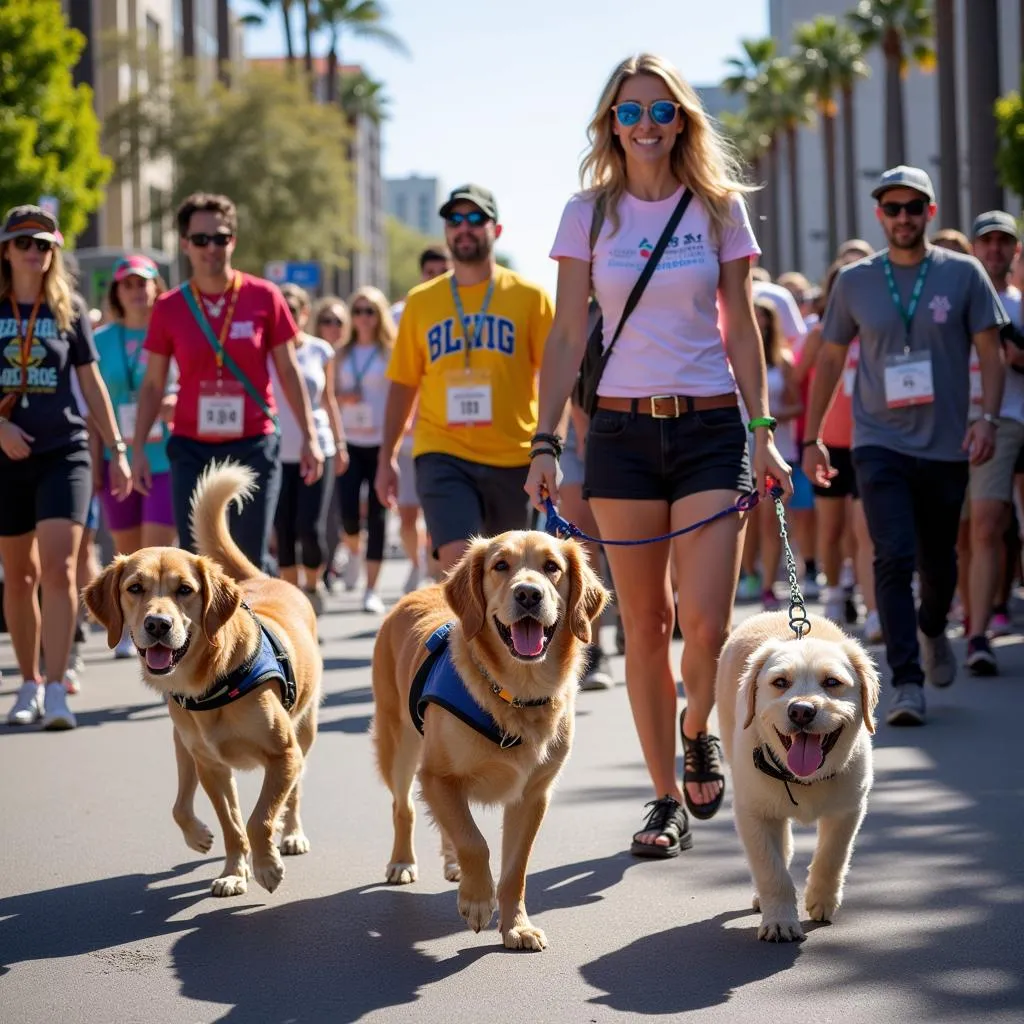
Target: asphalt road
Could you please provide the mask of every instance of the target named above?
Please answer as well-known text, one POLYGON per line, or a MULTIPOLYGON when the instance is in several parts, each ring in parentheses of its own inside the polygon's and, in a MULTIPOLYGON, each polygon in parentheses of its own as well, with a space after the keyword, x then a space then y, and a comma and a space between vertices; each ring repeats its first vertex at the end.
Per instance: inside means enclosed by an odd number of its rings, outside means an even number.
MULTIPOLYGON (((506 953, 494 928, 476 935, 463 926, 425 814, 417 822, 420 882, 400 889, 382 884, 390 837, 390 796, 375 774, 367 732, 372 712, 369 670, 375 619, 358 611, 355 595, 340 595, 323 620, 326 673, 320 732, 306 773, 303 816, 313 852, 287 861, 286 879, 273 896, 253 884, 243 898, 213 899, 208 886, 221 868, 221 835, 207 858, 188 851, 170 816, 176 772, 166 711, 140 681, 135 663, 114 662, 96 633, 89 640, 84 692, 73 701, 80 727, 70 734, 0 729, 0 1021, 25 1024, 404 1021, 500 1022, 518 1020, 591 1024, 653 1016, 686 1021, 897 1021, 1004 1024, 1024 1020, 1024 771, 1021 754, 1024 713, 1024 644, 1017 638, 998 643, 1003 676, 986 681, 963 678, 949 691, 929 694, 931 720, 924 730, 878 729, 876 785, 852 865, 844 908, 831 926, 812 926, 802 946, 757 943, 749 877, 727 804, 715 821, 695 824, 695 847, 674 861, 640 862, 625 852, 649 794, 617 657, 615 690, 580 695, 576 746, 535 846, 528 883, 527 906, 551 944, 542 954, 506 953)), ((6 636, 0 640, 0 700, 5 711, 14 693, 13 659, 6 636)), ((794 874, 801 890, 814 834, 799 830, 794 874)), ((388 563, 382 592, 393 600, 404 576, 401 564, 388 563)), ((243 814, 252 808, 260 778, 240 776, 243 814)), ((498 816, 480 815, 493 850, 498 849, 498 816)), ((200 790, 197 811, 210 825, 216 822, 200 790)))

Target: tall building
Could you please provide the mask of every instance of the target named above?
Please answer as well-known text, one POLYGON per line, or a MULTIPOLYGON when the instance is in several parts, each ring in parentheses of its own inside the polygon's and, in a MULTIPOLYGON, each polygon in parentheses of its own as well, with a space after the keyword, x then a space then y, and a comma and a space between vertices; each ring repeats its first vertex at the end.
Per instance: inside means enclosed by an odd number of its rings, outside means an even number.
MULTIPOLYGON (((857 224, 860 235, 880 248, 884 243, 869 191, 884 167, 885 68, 881 52, 877 48, 866 56, 871 69, 870 78, 859 80, 855 89, 857 224)), ((797 155, 803 272, 820 279, 833 256, 828 252, 823 135, 820 124, 799 131, 797 155)), ((903 80, 907 163, 926 168, 939 192, 940 118, 938 75, 921 71, 911 60, 903 80)), ((971 126, 968 111, 968 79, 979 67, 968 63, 967 3, 980 5, 991 0, 965 0, 955 3, 956 72, 955 76, 959 151, 961 228, 967 228, 978 211, 972 208, 970 174, 973 163, 978 174, 985 160, 972 159, 971 126)), ((999 92, 1003 93, 1018 88, 1021 63, 1020 4, 1014 0, 997 0, 998 31, 987 51, 989 73, 998 68, 999 92)), ((769 24, 779 52, 788 52, 796 25, 824 14, 842 18, 853 6, 852 0, 769 0, 769 24)), ((781 253, 775 271, 793 269, 786 146, 782 146, 778 187, 781 253)), ((836 140, 839 177, 838 219, 840 239, 846 236, 844 158, 841 114, 837 122, 836 140)), ((1013 213, 1019 211, 1019 203, 1006 197, 1013 213)))
POLYGON ((384 183, 386 212, 402 223, 428 236, 439 235, 440 227, 438 212, 441 202, 439 180, 432 177, 424 177, 415 174, 402 178, 387 179, 384 183))

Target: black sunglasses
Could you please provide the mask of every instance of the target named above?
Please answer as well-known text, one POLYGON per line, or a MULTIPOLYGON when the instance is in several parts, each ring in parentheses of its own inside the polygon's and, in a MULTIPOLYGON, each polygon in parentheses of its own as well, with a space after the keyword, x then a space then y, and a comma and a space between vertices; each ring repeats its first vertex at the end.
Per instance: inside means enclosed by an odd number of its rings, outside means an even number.
POLYGON ((928 205, 927 200, 921 198, 917 198, 903 203, 892 201, 883 202, 878 205, 885 215, 890 218, 896 218, 904 210, 911 216, 915 217, 920 216, 926 211, 928 205))
POLYGON ((374 316, 377 312, 375 308, 371 307, 354 307, 351 312, 353 316, 374 316))
POLYGON ((188 241, 193 245, 202 248, 207 247, 211 242, 219 247, 225 247, 230 243, 233 238, 233 233, 219 232, 215 234, 201 233, 197 233, 187 236, 188 241))
POLYGON ((332 315, 323 315, 318 318, 318 323, 322 326, 343 327, 343 321, 337 317, 332 315))
POLYGON ((13 239, 13 243, 16 249, 23 251, 27 251, 32 247, 33 243, 38 251, 42 253, 48 252, 53 248, 53 244, 50 240, 41 238, 36 238, 29 236, 20 236, 13 239))
POLYGON ((480 211, 475 210, 467 213, 461 213, 457 212, 449 214, 445 219, 449 226, 457 227, 464 222, 475 228, 483 225, 490 219, 487 215, 480 211))

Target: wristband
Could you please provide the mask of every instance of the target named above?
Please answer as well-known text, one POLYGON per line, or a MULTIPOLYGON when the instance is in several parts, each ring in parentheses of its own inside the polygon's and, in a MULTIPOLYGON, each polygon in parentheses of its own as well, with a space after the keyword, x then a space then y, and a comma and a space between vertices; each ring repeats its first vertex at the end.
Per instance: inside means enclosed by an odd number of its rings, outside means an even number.
POLYGON ((550 447, 541 447, 531 450, 529 457, 532 460, 538 456, 549 455, 553 457, 557 460, 561 457, 559 452, 550 447))
POLYGON ((771 430, 775 430, 777 426, 777 421, 774 417, 768 416, 764 416, 751 419, 748 424, 748 431, 752 432, 757 428, 762 427, 766 427, 771 430))
POLYGON ((800 447, 802 451, 808 448, 817 446, 824 443, 818 439, 813 439, 811 440, 806 440, 802 441, 800 447))
POLYGON ((550 444, 556 451, 560 455, 563 449, 563 439, 556 434, 539 432, 532 437, 531 444, 535 444, 539 442, 550 444))

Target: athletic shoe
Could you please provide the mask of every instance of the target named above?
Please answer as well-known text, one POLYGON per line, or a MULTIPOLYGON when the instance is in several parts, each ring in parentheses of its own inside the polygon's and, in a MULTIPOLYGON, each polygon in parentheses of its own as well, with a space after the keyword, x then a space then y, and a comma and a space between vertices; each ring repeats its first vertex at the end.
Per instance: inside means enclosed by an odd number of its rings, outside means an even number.
POLYGON ((8 714, 6 720, 8 725, 13 726, 32 725, 42 717, 44 712, 44 687, 39 683, 32 681, 25 681, 20 687, 14 704, 8 714))
POLYGON ((317 617, 321 616, 325 610, 326 600, 326 589, 322 584, 318 584, 313 590, 304 590, 304 592, 310 602, 317 617))
POLYGON ((403 594, 408 594, 418 589, 424 577, 418 564, 412 564, 409 573, 403 586, 403 594))
POLYGON ((343 583, 346 590, 351 591, 355 589, 359 581, 361 570, 361 561, 359 557, 350 554, 340 574, 343 583))
POLYGON ((600 645, 596 643, 588 646, 587 657, 579 689, 587 691, 607 690, 614 687, 614 680, 611 675, 608 660, 600 645))
POLYGON ((880 644, 883 640, 883 634, 877 609, 868 612, 865 618, 863 633, 864 642, 870 645, 880 644))
POLYGON ((85 669, 85 663, 81 651, 81 641, 75 641, 72 645, 68 664, 69 670, 77 674, 81 674, 85 669))
POLYGON ((70 666, 64 676, 63 685, 68 695, 77 695, 82 690, 80 671, 76 668, 70 666))
POLYGON ((841 586, 830 586, 825 589, 824 596, 824 616, 838 625, 846 620, 846 596, 841 586))
POLYGON ((1007 612, 1001 611, 992 615, 989 630, 993 637, 1004 637, 1013 634, 1013 627, 1007 612))
POLYGON ((126 630, 121 639, 114 650, 114 655, 115 659, 129 659, 137 656, 137 650, 129 632, 126 630))
POLYGON ((915 684, 904 684, 895 688, 896 692, 887 714, 887 724, 895 726, 912 726, 925 724, 926 716, 926 704, 922 686, 915 684))
POLYGON ((761 594, 760 577, 755 573, 752 574, 745 574, 740 577, 737 593, 737 599, 741 601, 757 601, 761 594))
POLYGON ((382 599, 373 590, 368 589, 364 596, 362 607, 365 612, 376 614, 384 614, 386 610, 382 599))
POLYGON ((996 660, 988 639, 980 635, 972 637, 968 640, 966 662, 967 667, 973 675, 978 676, 990 677, 998 674, 998 668, 996 660))
POLYGON ((802 595, 805 601, 817 601, 820 596, 820 589, 815 575, 807 574, 803 580, 802 589, 802 595))
POLYGON ((957 674, 957 664, 948 638, 944 632, 934 638, 926 636, 918 629, 918 637, 921 654, 921 661, 926 681, 935 688, 946 688, 952 684, 957 674))
POLYGON ((53 731, 74 729, 77 724, 75 717, 68 707, 67 702, 66 683, 52 682, 45 684, 44 715, 42 724, 44 729, 53 731))

